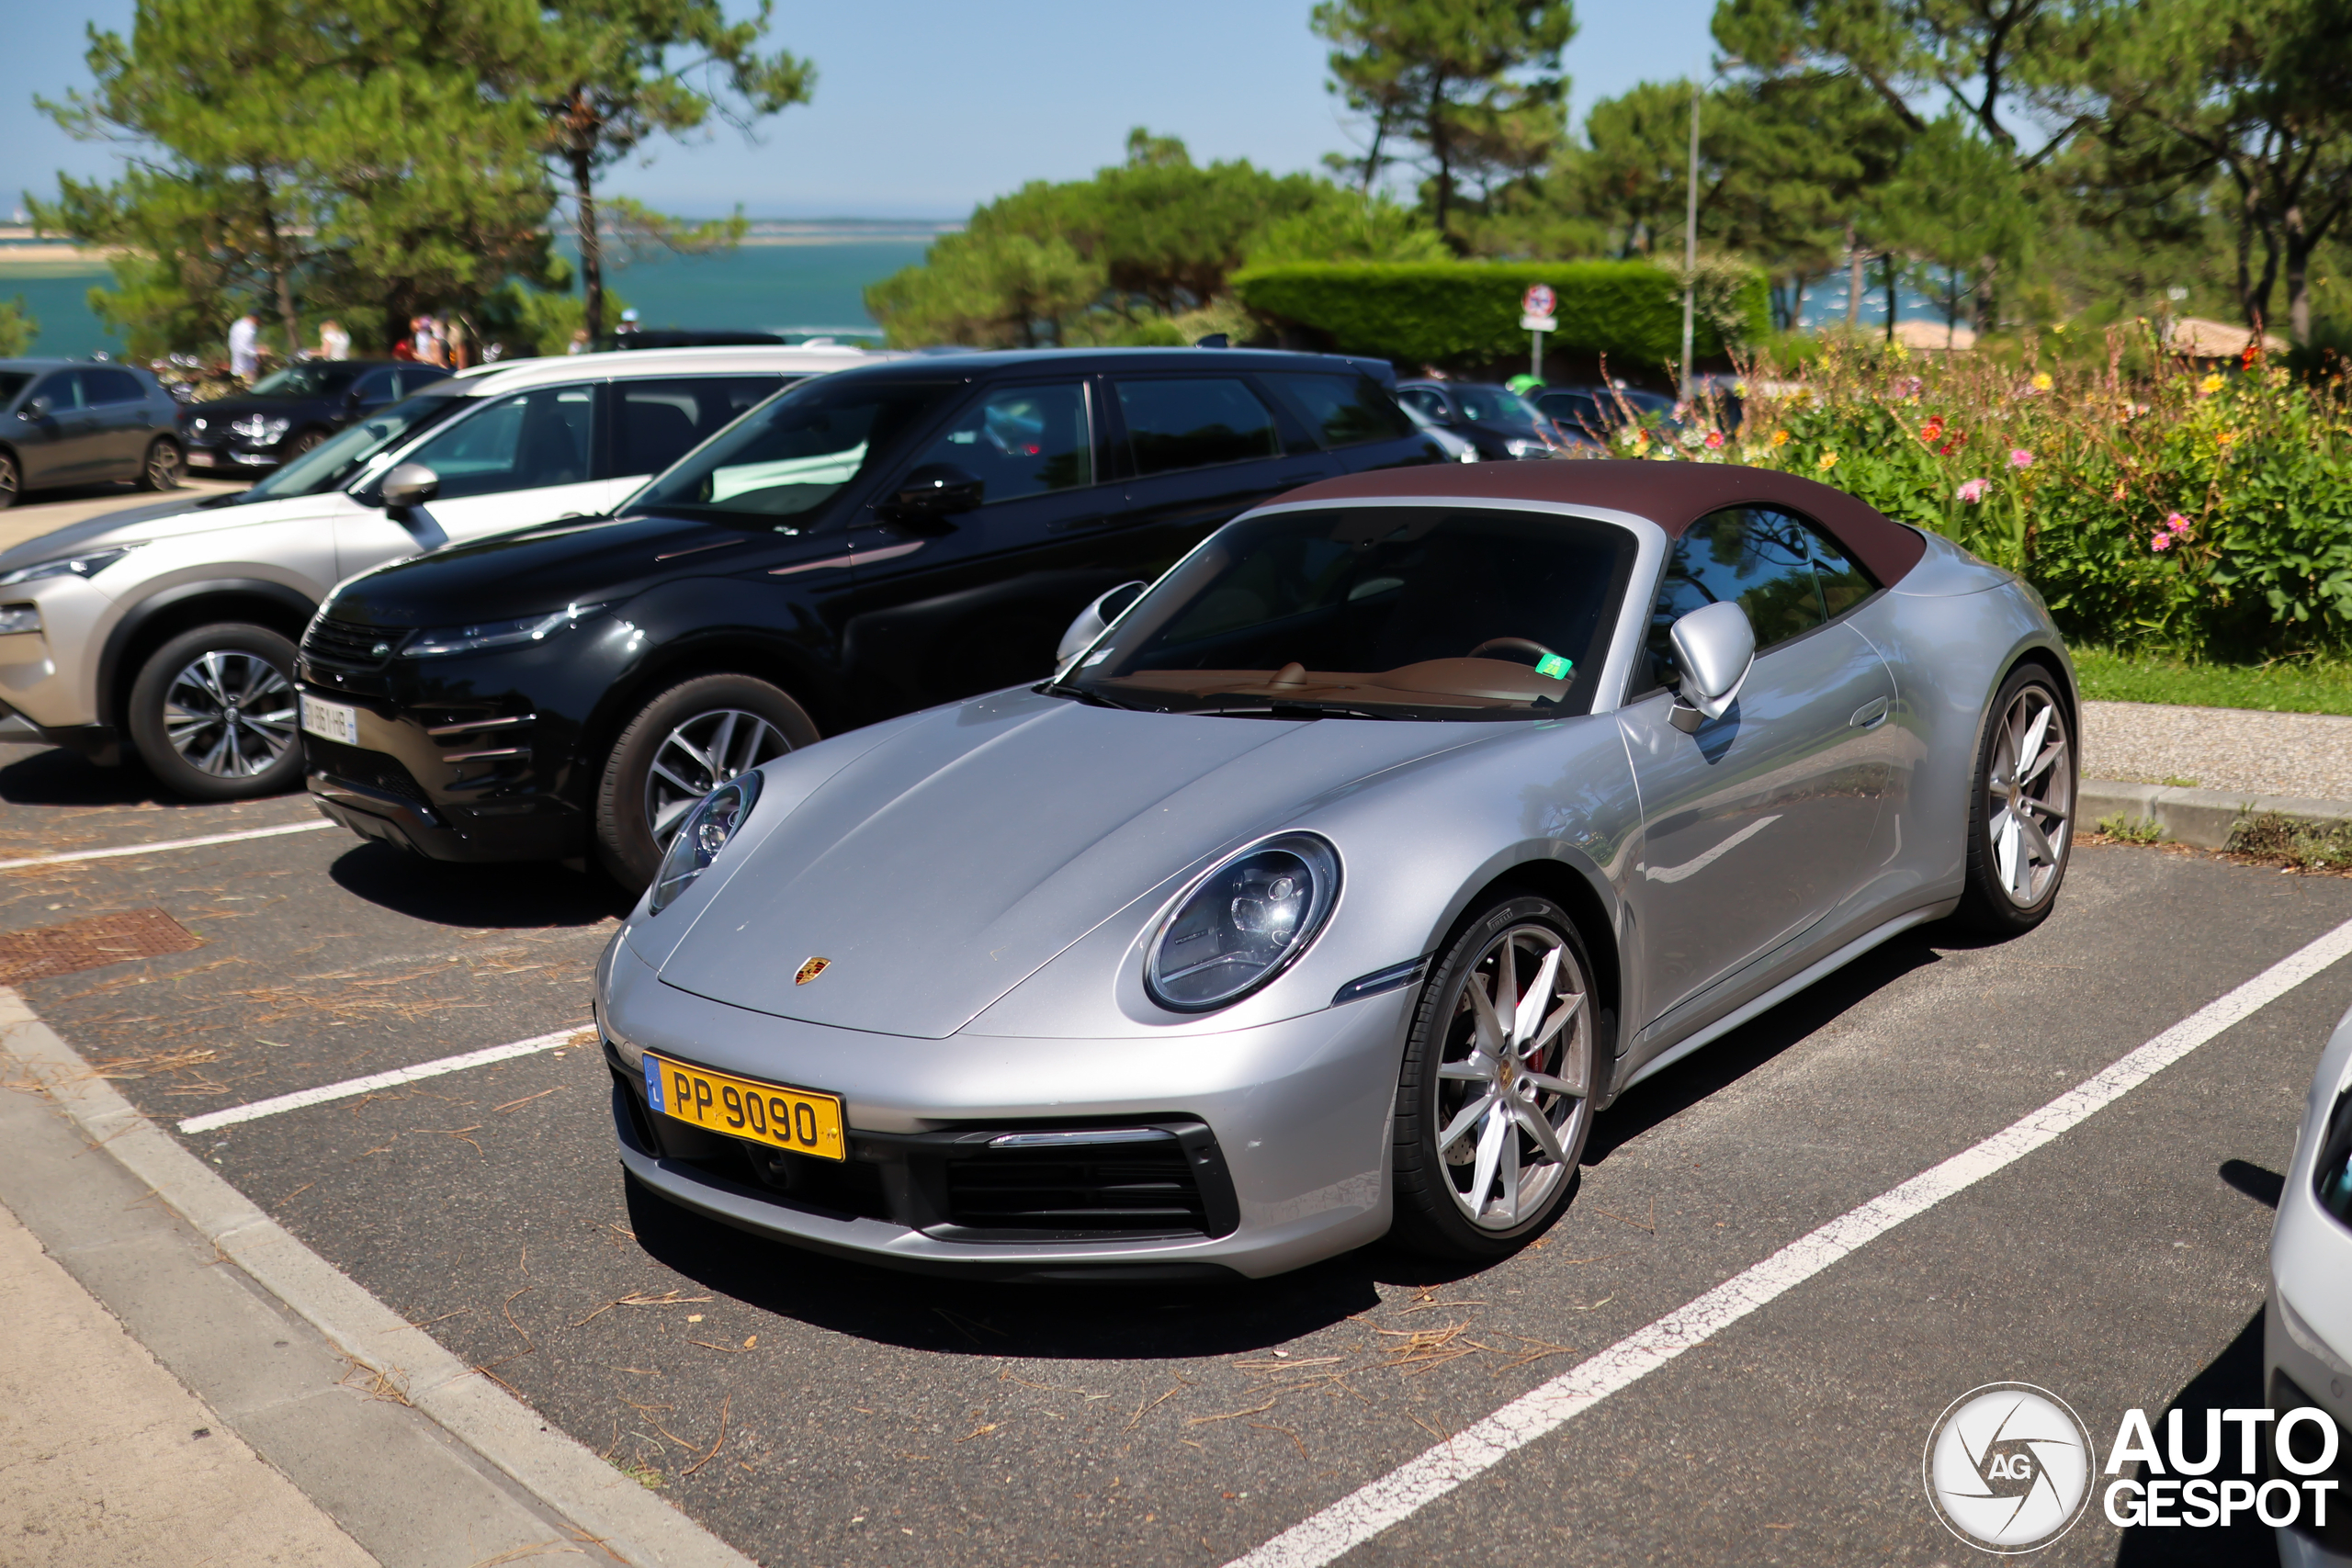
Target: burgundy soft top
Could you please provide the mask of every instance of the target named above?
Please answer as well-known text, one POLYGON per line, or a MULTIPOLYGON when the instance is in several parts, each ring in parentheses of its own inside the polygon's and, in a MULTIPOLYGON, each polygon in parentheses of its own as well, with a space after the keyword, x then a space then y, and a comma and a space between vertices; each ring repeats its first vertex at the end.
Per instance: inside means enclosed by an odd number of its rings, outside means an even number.
POLYGON ((1684 461, 1578 459, 1436 465, 1375 470, 1313 483, 1282 496, 1282 502, 1460 497, 1586 506, 1628 513, 1655 521, 1670 537, 1679 537, 1692 522, 1721 508, 1751 503, 1777 504, 1819 523, 1883 585, 1891 586, 1906 574, 1926 553, 1922 537, 1845 492, 1797 476, 1748 467, 1684 461))

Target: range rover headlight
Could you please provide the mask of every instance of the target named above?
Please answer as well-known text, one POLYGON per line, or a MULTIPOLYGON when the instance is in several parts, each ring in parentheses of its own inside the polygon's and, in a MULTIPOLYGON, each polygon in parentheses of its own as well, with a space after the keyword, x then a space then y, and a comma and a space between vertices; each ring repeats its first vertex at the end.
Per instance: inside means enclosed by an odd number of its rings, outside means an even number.
POLYGON ((1340 875, 1338 853, 1326 840, 1311 834, 1288 833, 1265 840, 1235 855, 1209 873, 1184 897, 1152 943, 1146 964, 1146 988, 1155 1002, 1174 1011, 1203 1011, 1227 1006, 1273 979, 1310 945, 1337 901, 1340 875))
POLYGON ((763 775, 752 770, 714 790, 694 807, 670 841, 650 892, 650 912, 657 914, 671 904, 708 867, 746 821, 760 794, 763 775))
POLYGON ((594 615, 605 607, 604 604, 572 604, 562 610, 514 619, 432 629, 419 633, 401 649, 401 657, 412 659, 453 655, 544 641, 594 615))

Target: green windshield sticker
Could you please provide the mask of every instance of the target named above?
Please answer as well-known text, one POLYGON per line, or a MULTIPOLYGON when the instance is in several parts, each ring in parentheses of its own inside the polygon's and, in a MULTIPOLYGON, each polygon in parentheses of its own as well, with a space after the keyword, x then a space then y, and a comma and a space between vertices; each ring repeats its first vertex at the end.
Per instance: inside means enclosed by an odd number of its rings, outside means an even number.
POLYGON ((1535 667, 1537 673, 1554 680, 1564 680, 1568 677, 1573 668, 1572 660, 1555 654, 1549 654, 1539 660, 1535 667))

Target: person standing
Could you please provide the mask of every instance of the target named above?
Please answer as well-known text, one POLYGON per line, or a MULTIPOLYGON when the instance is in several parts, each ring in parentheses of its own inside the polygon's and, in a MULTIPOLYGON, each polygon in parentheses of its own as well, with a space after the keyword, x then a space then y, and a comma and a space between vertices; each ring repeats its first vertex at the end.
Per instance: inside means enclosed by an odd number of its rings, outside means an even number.
POLYGON ((584 326, 572 332, 566 353, 570 355, 580 355, 589 352, 590 346, 589 333, 584 326))
POLYGON ((329 319, 322 322, 320 329, 320 357, 329 361, 342 361, 349 359, 350 337, 335 320, 329 319))
POLYGON ((229 330, 228 345, 232 375, 250 384, 255 378, 259 362, 258 321, 250 311, 236 319, 229 330))

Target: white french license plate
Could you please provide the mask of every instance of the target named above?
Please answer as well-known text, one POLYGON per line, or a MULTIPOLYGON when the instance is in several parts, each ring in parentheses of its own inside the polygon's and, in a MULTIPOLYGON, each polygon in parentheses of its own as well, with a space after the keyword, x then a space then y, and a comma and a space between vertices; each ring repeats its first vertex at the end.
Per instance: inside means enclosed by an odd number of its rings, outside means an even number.
POLYGON ((301 728, 305 732, 348 745, 357 745, 356 709, 351 705, 324 701, 303 694, 300 698, 301 728))

